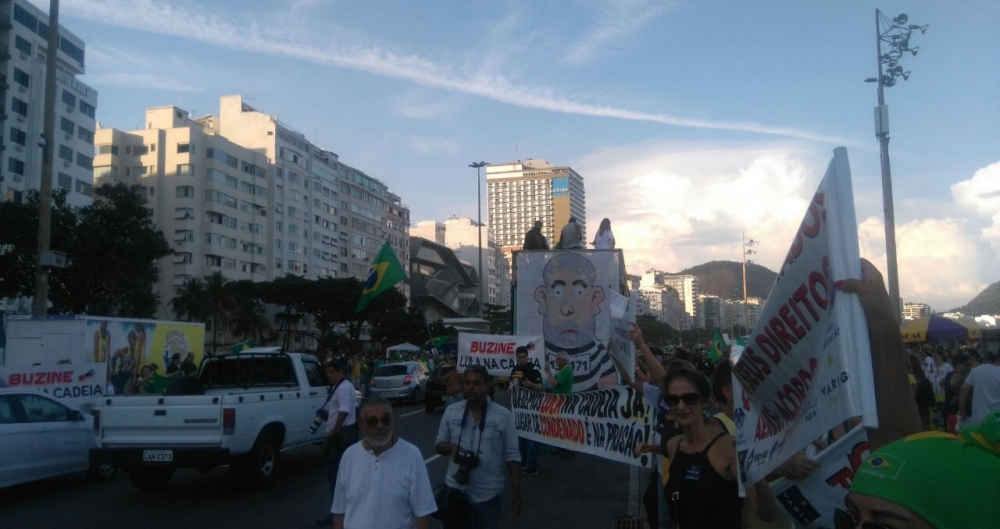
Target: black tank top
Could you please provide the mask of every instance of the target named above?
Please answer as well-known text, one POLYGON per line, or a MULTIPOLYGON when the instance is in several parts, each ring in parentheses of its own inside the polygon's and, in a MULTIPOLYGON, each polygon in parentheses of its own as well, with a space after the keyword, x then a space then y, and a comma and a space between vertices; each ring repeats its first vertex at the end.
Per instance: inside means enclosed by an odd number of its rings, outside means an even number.
POLYGON ((682 529, 739 529, 741 525, 742 501, 738 495, 738 487, 735 480, 727 481, 712 467, 707 454, 716 441, 727 434, 723 432, 718 435, 701 451, 695 454, 688 454, 681 451, 679 444, 669 467, 670 477, 664 489, 664 493, 670 506, 672 516, 682 529))

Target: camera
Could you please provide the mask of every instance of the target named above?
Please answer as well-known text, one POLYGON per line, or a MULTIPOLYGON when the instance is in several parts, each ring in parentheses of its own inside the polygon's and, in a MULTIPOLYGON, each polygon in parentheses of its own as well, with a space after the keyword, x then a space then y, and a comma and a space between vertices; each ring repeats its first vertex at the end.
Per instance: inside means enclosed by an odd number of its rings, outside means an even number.
POLYGON ((312 423, 308 429, 309 434, 315 434, 319 427, 324 421, 328 419, 329 415, 328 411, 323 408, 316 410, 316 415, 312 423))
POLYGON ((478 456, 474 452, 467 450, 458 450, 455 455, 455 461, 460 466, 453 476, 457 484, 462 485, 467 485, 469 481, 470 472, 478 466, 479 462, 478 456))

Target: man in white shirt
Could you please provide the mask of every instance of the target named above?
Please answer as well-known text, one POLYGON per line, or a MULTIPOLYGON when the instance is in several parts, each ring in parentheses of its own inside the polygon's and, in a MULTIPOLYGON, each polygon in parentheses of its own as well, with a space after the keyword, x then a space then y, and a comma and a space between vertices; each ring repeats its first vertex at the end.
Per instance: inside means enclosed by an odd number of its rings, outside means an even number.
MULTIPOLYGON (((331 501, 334 497, 338 470, 342 457, 347 448, 358 441, 358 433, 356 421, 356 410, 357 406, 354 387, 346 377, 346 364, 340 360, 333 360, 328 362, 325 368, 328 379, 331 385, 330 396, 323 409, 327 412, 326 427, 327 436, 323 444, 323 450, 328 458, 328 480, 330 487, 331 501)), ((329 526, 334 522, 332 514, 318 521, 316 525, 329 526)))
POLYGON ((962 418, 967 416, 966 404, 969 392, 973 390, 972 397, 971 421, 973 425, 981 423, 985 417, 994 411, 1000 410, 1000 351, 997 351, 991 364, 982 364, 971 371, 960 389, 958 419, 961 423, 962 418))
POLYGON ((419 449, 412 444, 394 435, 392 427, 392 409, 389 402, 381 398, 370 398, 362 404, 360 411, 360 426, 363 437, 362 441, 351 446, 344 453, 337 477, 332 507, 334 529, 430 529, 429 517, 437 508, 425 463, 419 449))

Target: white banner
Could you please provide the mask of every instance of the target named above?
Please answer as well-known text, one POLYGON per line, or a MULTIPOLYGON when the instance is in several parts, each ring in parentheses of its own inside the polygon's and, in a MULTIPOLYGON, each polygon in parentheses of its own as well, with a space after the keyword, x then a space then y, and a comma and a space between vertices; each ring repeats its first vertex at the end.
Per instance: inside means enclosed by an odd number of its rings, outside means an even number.
POLYGON ((89 412, 96 400, 106 394, 107 366, 103 363, 94 363, 54 365, 44 366, 0 367, 0 387, 41 390, 76 407, 89 412))
POLYGON ((491 376, 508 376, 516 363, 515 350, 522 345, 528 347, 529 360, 538 370, 543 370, 542 364, 544 356, 542 336, 487 335, 483 334, 459 333, 458 346, 458 361, 457 372, 464 372, 468 366, 481 365, 485 367, 491 376))
POLYGON ((653 460, 648 453, 639 457, 634 456, 634 448, 641 442, 650 442, 653 429, 653 412, 645 405, 642 393, 626 386, 565 395, 542 393, 516 386, 511 389, 511 406, 519 436, 557 447, 595 455, 608 459, 637 466, 651 466, 653 460))
POLYGON ((792 455, 846 419, 862 415, 868 428, 876 425, 874 392, 867 328, 862 307, 855 296, 836 293, 832 285, 838 280, 860 277, 860 261, 850 173, 846 149, 837 148, 824 178, 811 201, 766 304, 745 348, 734 347, 732 355, 734 382, 740 383, 743 390, 737 398, 737 453, 742 469, 742 478, 748 483, 755 483, 792 455))
POLYGON ((800 529, 823 529, 833 527, 833 512, 835 508, 844 508, 844 501, 856 472, 869 453, 869 445, 865 429, 859 426, 854 428, 814 458, 822 465, 808 477, 802 480, 781 480, 772 487, 772 492, 800 529))

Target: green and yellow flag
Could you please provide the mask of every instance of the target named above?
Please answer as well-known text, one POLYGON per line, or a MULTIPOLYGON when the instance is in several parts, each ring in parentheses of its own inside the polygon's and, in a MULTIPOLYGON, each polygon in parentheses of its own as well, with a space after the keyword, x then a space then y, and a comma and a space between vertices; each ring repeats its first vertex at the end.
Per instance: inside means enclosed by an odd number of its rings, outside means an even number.
POLYGON ((385 242, 372 264, 368 275, 364 283, 364 288, 355 312, 361 312, 367 306, 370 301, 386 290, 405 279, 405 273, 389 243, 385 242))
POLYGON ((236 354, 240 353, 251 348, 255 347, 255 343, 254 339, 249 339, 247 341, 235 344, 231 347, 231 351, 236 354))
POLYGON ((712 346, 708 355, 709 359, 718 362, 723 358, 723 352, 726 345, 725 339, 719 329, 715 329, 715 333, 712 342, 712 346))

